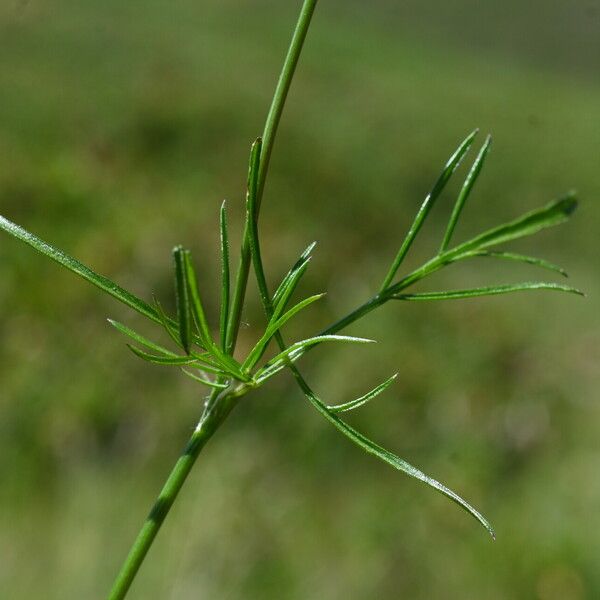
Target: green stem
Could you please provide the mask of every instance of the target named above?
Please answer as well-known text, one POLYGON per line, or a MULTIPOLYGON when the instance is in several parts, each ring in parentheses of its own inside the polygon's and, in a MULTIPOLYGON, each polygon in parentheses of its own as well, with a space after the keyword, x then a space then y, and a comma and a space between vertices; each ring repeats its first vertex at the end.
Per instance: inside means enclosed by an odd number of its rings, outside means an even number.
MULTIPOLYGON (((318 0, 304 0, 303 4, 280 76, 266 121, 262 139, 262 146, 255 211, 257 219, 260 208, 275 139, 287 97, 314 11, 318 0)), ((227 333, 227 349, 231 354, 234 350, 239 330, 243 305, 247 286, 251 257, 248 221, 243 234, 240 263, 236 279, 227 333)))
POLYGON ((214 393, 205 410, 196 429, 190 438, 181 455, 177 461, 141 529, 114 583, 108 598, 112 600, 121 600, 125 597, 161 526, 192 468, 200 452, 204 446, 235 406, 238 394, 232 393, 231 388, 214 393))
MULTIPOLYGON (((159 530, 203 447, 232 410, 240 394, 227 390, 215 391, 209 396, 205 410, 199 424, 174 467, 132 547, 119 573, 109 596, 109 600, 121 600, 125 597, 159 530)), ((304 0, 300 14, 274 95, 264 128, 260 167, 255 205, 256 217, 259 211, 276 134, 293 77, 315 8, 318 0, 304 0)), ((234 290, 226 338, 226 353, 232 354, 236 344, 247 285, 251 258, 248 222, 244 231, 240 262, 234 290)))

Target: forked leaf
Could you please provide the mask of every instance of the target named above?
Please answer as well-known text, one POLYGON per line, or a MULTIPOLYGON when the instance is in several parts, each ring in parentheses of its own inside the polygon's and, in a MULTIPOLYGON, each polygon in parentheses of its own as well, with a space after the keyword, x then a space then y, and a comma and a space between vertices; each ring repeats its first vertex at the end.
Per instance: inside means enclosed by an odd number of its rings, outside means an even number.
POLYGON ((561 267, 547 260, 520 254, 508 252, 490 251, 483 250, 463 255, 464 258, 477 257, 487 257, 508 260, 525 263, 552 271, 560 274, 565 277, 568 277, 567 272, 561 267))
POLYGON ((278 319, 274 320, 272 318, 265 331, 242 365, 242 370, 248 370, 253 368, 260 358, 266 349, 270 341, 277 331, 278 331, 293 317, 299 312, 324 296, 326 294, 316 294, 302 301, 297 304, 278 319))
POLYGON ((179 334, 176 326, 174 321, 167 316, 162 306, 156 297, 153 298, 156 311, 159 318, 159 322, 163 327, 177 346, 183 348, 179 334))
POLYGON ((544 229, 561 224, 567 221, 578 205, 573 193, 542 208, 529 212, 517 219, 491 229, 452 249, 445 253, 449 258, 475 250, 481 250, 513 240, 532 235, 544 229))
POLYGON ((255 374, 254 380, 260 382, 270 377, 290 363, 299 358, 305 353, 307 349, 319 344, 326 342, 342 342, 363 344, 376 343, 375 340, 357 337, 340 335, 321 335, 296 342, 286 348, 274 357, 262 368, 255 374))
POLYGON ((200 297, 196 276, 191 260, 191 254, 186 249, 183 253, 184 263, 190 298, 190 304, 200 338, 206 350, 211 354, 224 370, 240 380, 247 380, 247 377, 241 372, 239 364, 230 356, 225 354, 223 350, 213 341, 202 303, 200 297))
POLYGON ((432 478, 396 455, 367 438, 342 420, 317 397, 297 370, 292 366, 293 373, 300 387, 311 404, 332 424, 343 434, 368 453, 373 455, 397 469, 435 489, 456 503, 482 524, 494 540, 495 538, 494 530, 482 514, 457 494, 443 484, 432 478))
POLYGON ((167 357, 177 357, 178 355, 163 347, 153 342, 126 326, 112 319, 107 319, 109 323, 119 331, 130 338, 146 347, 167 357))
POLYGON ((226 334, 229 315, 230 291, 230 270, 229 247, 228 228, 226 210, 226 202, 223 201, 220 212, 220 230, 221 252, 221 280, 222 278, 220 321, 220 339, 221 347, 224 351, 226 347, 226 334))
POLYGON ((552 283, 540 282, 524 282, 524 283, 489 286, 468 289, 433 292, 428 292, 409 294, 398 294, 391 297, 394 299, 412 301, 441 300, 449 300, 483 296, 489 296, 510 293, 519 291, 538 290, 543 289, 555 291, 573 293, 583 296, 584 294, 579 290, 575 288, 552 283))
POLYGON ((281 313, 285 308, 287 301, 297 286, 300 279, 306 270, 311 257, 311 254, 317 242, 312 242, 304 251, 298 260, 285 276, 275 292, 272 301, 272 305, 275 313, 281 313))
POLYGON ((20 240, 26 243, 42 254, 50 258, 72 272, 86 280, 126 305, 155 322, 160 323, 159 317, 154 309, 147 303, 109 279, 97 273, 76 259, 61 250, 42 240, 33 234, 0 215, 0 228, 20 240))
POLYGON ((455 152, 449 159, 432 189, 425 199, 420 208, 381 286, 381 291, 386 290, 391 284, 400 266, 435 202, 442 192, 453 173, 472 144, 478 130, 475 130, 464 140, 455 152))
POLYGON ((191 311, 189 299, 188 286, 185 266, 184 253, 182 246, 178 246, 173 249, 173 255, 175 267, 176 299, 177 314, 179 326, 179 336, 182 346, 188 355, 190 353, 191 325, 191 311))
POLYGON ((128 348, 139 357, 148 362, 163 365, 190 365, 197 361, 194 357, 186 356, 176 356, 172 357, 164 356, 158 356, 147 353, 130 344, 127 344, 128 348))
POLYGON ((440 252, 445 251, 449 244, 465 203, 468 198, 475 183, 480 173, 490 148, 491 144, 491 136, 488 135, 466 178, 458 196, 448 223, 446 231, 441 245, 440 252))
POLYGON ((379 395, 389 387, 393 382, 397 378, 398 374, 394 374, 394 375, 362 396, 349 402, 335 405, 328 405, 327 407, 331 412, 336 413, 346 412, 360 407, 379 395))
POLYGON ((180 369, 184 374, 190 378, 207 386, 216 389, 224 389, 228 387, 228 384, 221 384, 207 379, 194 374, 190 372, 183 368, 180 369))

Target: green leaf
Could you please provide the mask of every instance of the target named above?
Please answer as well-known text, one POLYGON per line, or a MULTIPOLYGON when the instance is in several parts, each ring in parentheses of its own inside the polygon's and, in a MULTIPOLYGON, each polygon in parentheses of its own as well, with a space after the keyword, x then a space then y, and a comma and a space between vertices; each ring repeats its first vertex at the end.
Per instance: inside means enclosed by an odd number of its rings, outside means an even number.
POLYGON ((358 337, 339 335, 322 335, 306 339, 295 343, 286 348, 274 357, 262 368, 255 374, 254 379, 257 382, 261 382, 272 376, 280 370, 288 365, 290 361, 295 361, 305 353, 308 348, 324 342, 345 342, 363 344, 376 343, 374 340, 358 337))
POLYGON ((139 349, 132 345, 127 344, 128 348, 139 357, 148 362, 163 365, 189 365, 195 363, 196 359, 190 356, 176 356, 172 357, 166 356, 158 356, 147 353, 139 349))
POLYGON ((183 252, 184 264, 190 297, 192 313, 194 317, 200 338, 205 348, 215 359, 224 370, 240 380, 247 381, 248 378, 241 372, 240 366, 232 357, 225 354, 223 350, 213 341, 200 297, 196 276, 191 260, 191 253, 186 250, 183 252))
POLYGON ((447 497, 460 506, 484 526, 491 536, 495 539, 495 535, 492 527, 482 514, 457 494, 438 481, 430 477, 415 467, 386 449, 378 445, 343 421, 317 397, 297 370, 293 368, 296 380, 310 403, 332 424, 342 433, 366 452, 375 456, 393 467, 422 482, 433 488, 447 497))
POLYGON ((381 291, 386 290, 391 284, 400 266, 416 237, 435 202, 444 189, 451 176, 472 144, 478 130, 475 130, 464 140, 446 164, 434 186, 423 202, 383 282, 381 287, 381 291))
POLYGON ((484 251, 477 251, 463 255, 459 258, 486 257, 495 258, 520 262, 543 268, 560 274, 565 277, 568 277, 567 272, 561 267, 553 263, 543 259, 509 252, 504 252, 484 251))
POLYGON ((296 288, 300 279, 306 270, 309 262, 311 258, 311 254, 317 242, 312 242, 304 251, 298 260, 285 276, 273 296, 272 305, 275 313, 280 314, 284 310, 289 298, 296 288))
POLYGON ((167 357, 173 358, 179 356, 169 350, 153 342, 126 326, 112 319, 107 319, 109 323, 119 331, 144 346, 167 357))
POLYGON ((155 322, 160 323, 159 318, 155 310, 147 303, 121 287, 109 279, 96 273, 91 269, 76 259, 1 216, 0 217, 0 228, 20 240, 26 243, 36 250, 97 287, 139 313, 155 322))
POLYGON ((395 374, 384 382, 357 399, 345 403, 334 405, 328 405, 327 407, 331 412, 336 413, 346 412, 362 406, 386 390, 393 382, 397 378, 398 374, 395 374))
POLYGON ((419 293, 409 294, 399 294, 391 297, 398 300, 418 301, 433 300, 447 300, 496 295, 522 291, 543 289, 585 295, 580 291, 571 287, 552 283, 540 282, 524 282, 524 283, 489 286, 469 289, 419 293))
POLYGON ((491 144, 491 136, 488 135, 465 180, 455 204, 441 245, 440 252, 444 252, 448 246, 465 203, 468 198, 475 183, 480 173, 490 148, 491 144))
POLYGON ((190 372, 183 368, 181 370, 185 375, 194 380, 212 388, 217 389, 224 389, 228 387, 228 384, 222 384, 215 382, 196 375, 190 372))
POLYGON ((221 300, 220 323, 220 339, 221 347, 225 352, 226 346, 226 334, 229 315, 230 291, 230 270, 229 247, 229 242, 226 209, 226 202, 223 201, 220 212, 220 230, 221 252, 221 265, 222 283, 221 300))
POLYGON ((159 318, 159 322, 163 327, 177 346, 183 348, 179 334, 174 321, 167 316, 162 306, 156 297, 153 298, 156 311, 159 318))
POLYGON ((176 302, 179 327, 179 336, 181 341, 181 345, 188 355, 190 352, 191 326, 191 310, 189 301, 188 288, 185 265, 183 246, 178 246, 173 249, 173 254, 175 266, 176 290, 176 302))
POLYGON ((479 250, 524 237, 532 235, 544 229, 566 222, 577 207, 577 201, 573 193, 542 208, 527 213, 520 218, 491 229, 466 242, 455 247, 443 255, 452 258, 457 255, 475 250, 479 250))
POLYGON ((255 346, 248 355, 242 366, 242 370, 248 370, 254 367, 266 349, 269 342, 278 330, 279 332, 283 325, 299 312, 324 296, 326 294, 316 294, 300 302, 278 319, 271 320, 264 333, 255 346))

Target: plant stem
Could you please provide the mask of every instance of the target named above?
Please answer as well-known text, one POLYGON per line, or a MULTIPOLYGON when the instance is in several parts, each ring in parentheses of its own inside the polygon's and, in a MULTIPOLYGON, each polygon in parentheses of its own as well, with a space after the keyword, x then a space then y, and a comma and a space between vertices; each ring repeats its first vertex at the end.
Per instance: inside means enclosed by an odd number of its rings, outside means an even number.
MULTIPOLYGON (((261 152, 256 201, 256 219, 259 212, 269 167, 271 156, 276 135, 287 97, 314 11, 319 0, 305 0, 302 7, 284 63, 267 117, 263 134, 263 143, 261 152)), ((244 230, 240 262, 235 285, 229 323, 227 333, 227 349, 231 354, 235 347, 241 319, 241 314, 245 298, 251 259, 248 222, 244 230)))
POLYGON ((231 411, 236 403, 238 396, 230 389, 216 391, 210 396, 203 414, 196 429, 193 433, 171 472, 127 556, 109 594, 109 600, 122 600, 126 595, 140 567, 158 532, 202 449, 231 411))
MULTIPOLYGON (((160 494, 136 539, 116 579, 109 596, 109 600, 121 600, 125 597, 158 532, 202 449, 206 443, 223 422, 237 402, 238 395, 229 388, 220 392, 215 390, 209 397, 203 414, 197 427, 169 476, 160 494)), ((284 63, 265 124, 255 208, 257 218, 261 202, 276 134, 293 77, 315 8, 318 0, 304 0, 304 1, 284 63)), ((244 231, 240 262, 235 285, 226 337, 225 352, 233 355, 240 325, 251 260, 248 222, 244 231)))

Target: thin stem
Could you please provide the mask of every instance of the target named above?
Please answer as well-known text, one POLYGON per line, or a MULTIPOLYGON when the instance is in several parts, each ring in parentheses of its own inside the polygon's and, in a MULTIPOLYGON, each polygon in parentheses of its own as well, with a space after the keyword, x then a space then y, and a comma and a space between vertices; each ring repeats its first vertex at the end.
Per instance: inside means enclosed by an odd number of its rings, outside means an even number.
POLYGON ((212 393, 212 401, 207 401, 207 406, 197 427, 176 463, 140 531, 114 583, 108 598, 112 600, 122 600, 126 595, 160 528, 179 493, 197 458, 203 447, 229 414, 235 405, 238 396, 230 389, 212 393))
MULTIPOLYGON (((314 11, 319 0, 304 0, 300 15, 284 63, 266 121, 263 136, 263 142, 256 200, 256 219, 258 217, 276 135, 287 97, 314 11)), ((251 257, 248 222, 243 234, 240 263, 237 274, 227 334, 227 351, 232 354, 237 340, 248 279, 251 257)))

